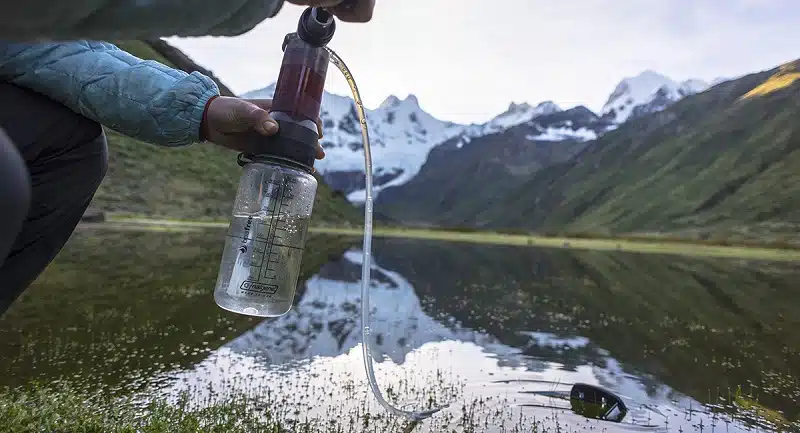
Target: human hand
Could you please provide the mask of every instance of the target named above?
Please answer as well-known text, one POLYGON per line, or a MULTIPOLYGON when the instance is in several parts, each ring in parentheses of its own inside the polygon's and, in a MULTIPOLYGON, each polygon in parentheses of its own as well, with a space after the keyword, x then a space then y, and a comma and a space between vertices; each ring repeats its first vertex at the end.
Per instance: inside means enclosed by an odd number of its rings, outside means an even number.
MULTIPOLYGON (((243 99, 234 97, 218 96, 208 104, 201 126, 201 137, 218 145, 241 152, 248 152, 252 150, 252 142, 246 139, 244 133, 254 131, 265 136, 271 136, 278 132, 278 123, 268 114, 272 104, 272 99, 243 99)), ((325 154, 323 149, 317 140, 316 159, 323 159, 325 154)), ((320 118, 316 120, 319 138, 323 138, 322 127, 322 122, 320 118)))
POLYGON ((375 0, 286 0, 290 3, 302 6, 319 7, 325 8, 334 15, 344 22, 351 22, 364 23, 369 22, 372 18, 375 5, 375 0))

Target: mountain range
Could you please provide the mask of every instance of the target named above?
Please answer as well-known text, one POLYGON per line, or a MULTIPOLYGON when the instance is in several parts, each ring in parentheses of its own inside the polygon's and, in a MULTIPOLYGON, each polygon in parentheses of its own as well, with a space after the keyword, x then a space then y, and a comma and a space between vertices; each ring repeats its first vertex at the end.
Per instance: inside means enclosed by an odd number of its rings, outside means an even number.
MULTIPOLYGON (((650 70, 620 81, 598 114, 583 106, 563 109, 549 100, 538 104, 511 104, 508 109, 485 124, 462 125, 443 122, 424 112, 414 96, 401 100, 393 96, 367 115, 374 143, 375 211, 383 218, 402 225, 600 235, 639 234, 666 234, 692 238, 753 239, 795 244, 800 223, 800 178, 800 130, 795 119, 800 118, 800 73, 797 60, 775 68, 730 79, 717 79, 709 83, 694 79, 678 82, 650 70)), ((363 160, 354 109, 350 98, 325 94, 322 113, 329 156, 320 168, 324 179, 353 203, 363 202, 363 160)), ((267 98, 274 87, 253 95, 267 98)))
MULTIPOLYGON (((379 196, 382 190, 406 184, 417 176, 423 166, 439 148, 460 149, 471 140, 503 133, 517 126, 523 126, 514 136, 519 139, 522 147, 524 143, 585 142, 595 139, 626 121, 660 110, 686 96, 705 90, 710 85, 698 79, 677 82, 663 75, 647 70, 636 76, 624 78, 614 89, 600 113, 595 113, 583 105, 565 110, 549 100, 535 105, 511 103, 507 110, 485 123, 465 125, 439 120, 422 109, 416 96, 410 95, 402 100, 392 94, 376 108, 366 110, 372 148, 374 195, 379 196)), ((317 163, 317 169, 331 187, 346 194, 351 202, 358 203, 364 200, 364 164, 360 130, 354 102, 351 98, 325 92, 322 99, 321 117, 324 124, 324 138, 322 143, 326 150, 327 157, 317 163)), ((255 98, 272 98, 275 88, 274 83, 265 88, 245 93, 242 97, 255 98)), ((572 153, 556 151, 555 162, 572 153)), ((544 160, 544 166, 552 161, 544 160)))
MULTIPOLYGON (((797 243, 800 224, 800 132, 800 72, 797 60, 776 67, 731 79, 716 79, 707 85, 697 80, 675 81, 651 71, 623 79, 597 114, 583 105, 564 109, 549 101, 533 104, 510 104, 507 110, 484 124, 463 125, 439 120, 424 111, 413 94, 404 99, 389 97, 379 107, 368 111, 375 167, 375 215, 397 224, 568 234, 664 234, 694 237, 741 237, 797 243)), ((108 129, 110 149, 108 173, 92 204, 92 209, 124 215, 201 219, 227 219, 241 171, 233 151, 201 144, 178 150, 149 146, 108 129)), ((320 185, 313 214, 317 224, 356 225, 362 218, 356 206, 363 197, 363 157, 354 106, 350 98, 325 93, 322 112, 327 158, 318 162, 320 185)), ((163 41, 117 41, 120 46, 134 54, 188 71, 201 71, 216 80, 223 94, 233 94, 218 78, 163 41)), ((275 87, 249 92, 246 96, 270 96, 275 87)))
MULTIPOLYGON (((451 141, 435 147, 417 176, 402 186, 385 189, 375 201, 375 209, 399 223, 501 230, 521 230, 541 233, 609 235, 632 234, 656 234, 705 239, 714 236, 714 241, 751 240, 796 244, 800 217, 800 146, 800 61, 792 61, 775 68, 720 82, 699 93, 685 94, 702 87, 685 83, 672 88, 661 86, 647 103, 620 110, 617 102, 608 103, 599 121, 586 112, 586 117, 603 132, 594 141, 524 142, 527 133, 539 129, 543 116, 498 133, 474 139, 460 149, 451 141), (664 103, 683 94, 676 102, 664 103)), ((635 87, 629 83, 616 89, 629 91, 635 87)), ((610 100, 620 101, 619 91, 610 100)))

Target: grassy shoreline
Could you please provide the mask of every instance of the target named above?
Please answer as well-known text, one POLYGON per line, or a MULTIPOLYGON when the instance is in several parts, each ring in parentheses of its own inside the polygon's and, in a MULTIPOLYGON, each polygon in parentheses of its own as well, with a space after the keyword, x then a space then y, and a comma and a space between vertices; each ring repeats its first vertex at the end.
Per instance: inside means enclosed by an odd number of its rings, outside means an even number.
MULTIPOLYGON (((784 248, 751 244, 745 245, 717 245, 706 242, 639 237, 635 238, 602 238, 559 236, 545 236, 530 234, 509 234, 484 231, 458 231, 434 229, 385 227, 374 227, 373 236, 381 238, 400 238, 500 245, 615 251, 655 254, 671 254, 689 256, 736 258, 752 260, 785 261, 800 261, 800 249, 784 248)), ((82 226, 89 228, 143 228, 159 230, 187 230, 205 228, 227 228, 228 221, 199 221, 122 217, 113 217, 104 223, 87 223, 82 226)), ((364 230, 360 227, 344 227, 312 226, 309 230, 313 233, 359 237, 364 230)))
POLYGON ((287 422, 269 411, 257 410, 257 400, 240 396, 224 403, 202 408, 188 408, 188 396, 184 396, 176 405, 161 398, 143 405, 128 398, 118 399, 105 399, 73 391, 67 388, 33 386, 29 389, 0 389, 0 417, 3 421, 3 431, 9 433, 60 432, 151 433, 195 433, 199 432, 228 433, 272 432, 279 433, 292 431, 324 433, 301 423, 287 422))

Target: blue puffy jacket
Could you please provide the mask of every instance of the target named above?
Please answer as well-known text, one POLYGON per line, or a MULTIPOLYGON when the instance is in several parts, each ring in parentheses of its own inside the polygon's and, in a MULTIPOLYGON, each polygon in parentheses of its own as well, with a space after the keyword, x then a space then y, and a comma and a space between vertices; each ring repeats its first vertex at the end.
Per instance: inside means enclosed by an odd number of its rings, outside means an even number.
POLYGON ((1 40, 29 40, 33 38, 86 39, 126 39, 153 38, 172 35, 189 36, 209 35, 232 36, 248 31, 260 22, 277 14, 284 0, 27 0, 4 3, 0 16, 0 79, 40 92, 93 120, 127 135, 156 144, 167 146, 188 145, 198 140, 199 127, 205 103, 220 91, 212 80, 197 72, 190 74, 164 66, 157 62, 138 59, 112 44, 83 40, 70 42, 12 43, 1 40))
POLYGON ((163 65, 155 61, 139 59, 111 44, 102 42, 76 41, 70 42, 31 44, 0 43, 0 79, 31 89, 55 99, 76 112, 131 137, 163 146, 180 146, 199 141, 199 127, 206 102, 220 91, 214 81, 198 72, 189 74, 163 65))

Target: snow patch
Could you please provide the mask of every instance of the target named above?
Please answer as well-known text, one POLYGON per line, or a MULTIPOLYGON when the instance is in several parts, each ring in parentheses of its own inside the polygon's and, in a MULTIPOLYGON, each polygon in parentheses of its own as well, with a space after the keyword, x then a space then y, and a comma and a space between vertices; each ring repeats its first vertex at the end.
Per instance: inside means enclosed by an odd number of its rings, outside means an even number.
POLYGON ((538 117, 563 111, 560 107, 551 101, 545 101, 534 107, 526 103, 519 104, 511 103, 508 109, 488 122, 483 124, 473 124, 464 128, 463 135, 467 137, 474 138, 502 132, 510 128, 530 121, 538 117))
POLYGON ((532 134, 526 135, 526 139, 532 141, 562 141, 572 139, 576 139, 582 141, 587 141, 596 139, 598 137, 597 133, 589 129, 585 128, 574 129, 564 127, 560 128, 549 128, 539 134, 532 134))

